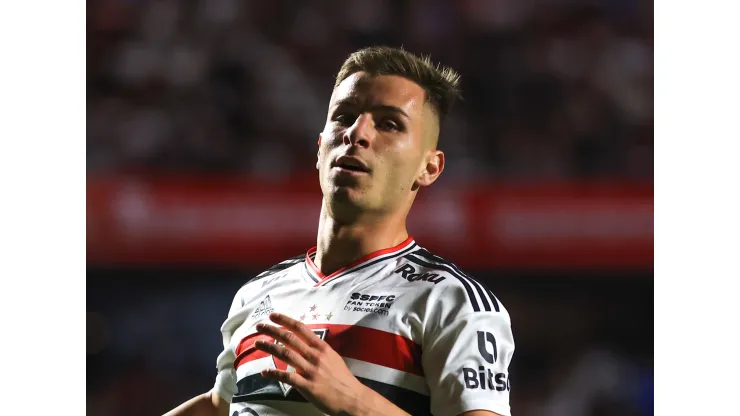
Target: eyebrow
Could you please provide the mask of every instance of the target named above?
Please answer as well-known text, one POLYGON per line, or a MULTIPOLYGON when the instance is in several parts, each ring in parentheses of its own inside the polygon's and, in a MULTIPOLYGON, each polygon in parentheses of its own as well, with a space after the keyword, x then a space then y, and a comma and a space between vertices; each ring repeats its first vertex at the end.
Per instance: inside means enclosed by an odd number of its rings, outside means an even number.
MULTIPOLYGON (((379 105, 371 106, 368 110, 381 110, 393 112, 399 114, 403 116, 407 119, 410 119, 409 115, 399 107, 390 105, 384 105, 379 105)), ((334 106, 336 108, 345 106, 354 107, 358 107, 358 101, 352 98, 344 98, 336 102, 334 106)))

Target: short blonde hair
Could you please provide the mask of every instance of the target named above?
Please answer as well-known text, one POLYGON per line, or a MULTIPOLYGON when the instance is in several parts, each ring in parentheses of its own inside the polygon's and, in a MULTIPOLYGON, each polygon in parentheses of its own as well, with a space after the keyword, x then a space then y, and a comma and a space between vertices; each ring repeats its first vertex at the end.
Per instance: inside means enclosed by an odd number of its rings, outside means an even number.
POLYGON ((461 99, 460 76, 457 72, 448 67, 441 67, 432 63, 430 57, 420 57, 402 49, 382 46, 375 46, 362 49, 353 53, 345 60, 336 77, 334 88, 351 75, 358 72, 365 72, 372 76, 381 75, 396 75, 411 80, 423 88, 426 94, 426 100, 434 109, 441 123, 456 100, 461 99))

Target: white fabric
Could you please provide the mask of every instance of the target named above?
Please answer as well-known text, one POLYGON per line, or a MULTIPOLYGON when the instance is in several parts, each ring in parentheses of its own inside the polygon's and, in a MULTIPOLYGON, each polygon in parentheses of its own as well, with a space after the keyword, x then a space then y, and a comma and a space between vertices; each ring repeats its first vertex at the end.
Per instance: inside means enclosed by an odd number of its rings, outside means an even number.
MULTIPOLYGON (((390 252, 388 250, 323 280, 311 266, 312 251, 306 259, 294 259, 284 262, 285 269, 275 272, 266 272, 248 283, 237 292, 228 315, 221 329, 225 348, 217 360, 218 375, 213 390, 231 403, 230 415, 248 408, 260 415, 299 415, 322 414, 309 403, 285 400, 282 396, 245 401, 245 396, 237 395, 237 383, 267 367, 276 366, 271 356, 240 363, 235 371, 236 351, 244 338, 255 333, 255 324, 269 321, 269 310, 280 312, 318 328, 327 327, 326 340, 333 339, 344 325, 372 334, 379 333, 362 329, 369 328, 390 334, 399 335, 415 345, 422 357, 412 364, 424 374, 416 374, 342 355, 349 368, 356 376, 426 401, 434 416, 449 416, 476 409, 490 410, 504 416, 510 415, 508 369, 515 348, 508 311, 486 288, 463 273, 452 264, 421 249, 412 240, 390 252)), ((371 345, 362 348, 382 348, 371 345)))

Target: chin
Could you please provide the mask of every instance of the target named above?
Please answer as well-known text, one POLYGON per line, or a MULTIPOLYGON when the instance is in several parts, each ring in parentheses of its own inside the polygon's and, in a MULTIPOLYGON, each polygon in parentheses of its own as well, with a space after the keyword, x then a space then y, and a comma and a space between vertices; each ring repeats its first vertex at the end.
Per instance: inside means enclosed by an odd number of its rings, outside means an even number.
POLYGON ((344 186, 334 186, 330 195, 328 195, 330 200, 335 204, 337 203, 358 206, 358 207, 363 205, 363 201, 365 197, 365 193, 360 190, 356 189, 352 187, 344 186))
POLYGON ((330 193, 325 196, 325 200, 330 212, 335 219, 345 218, 349 220, 368 210, 368 203, 366 193, 360 190, 349 187, 339 186, 334 186, 330 193))

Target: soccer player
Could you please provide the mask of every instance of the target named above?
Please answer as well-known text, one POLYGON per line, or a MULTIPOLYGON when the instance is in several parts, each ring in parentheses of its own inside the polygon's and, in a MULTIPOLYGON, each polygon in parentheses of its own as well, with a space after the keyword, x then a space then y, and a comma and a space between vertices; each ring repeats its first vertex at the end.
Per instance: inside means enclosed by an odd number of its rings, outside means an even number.
POLYGON ((181 405, 166 415, 406 415, 510 415, 508 366, 513 356, 514 345, 509 314, 491 291, 450 262, 420 247, 406 231, 406 217, 419 190, 434 183, 445 167, 445 156, 437 147, 440 125, 454 100, 459 97, 459 77, 452 69, 439 67, 404 50, 374 46, 350 54, 337 75, 324 130, 319 134, 316 166, 323 195, 316 246, 303 255, 283 261, 248 281, 236 294, 222 329, 224 349, 217 359, 217 374, 214 389, 181 405))

